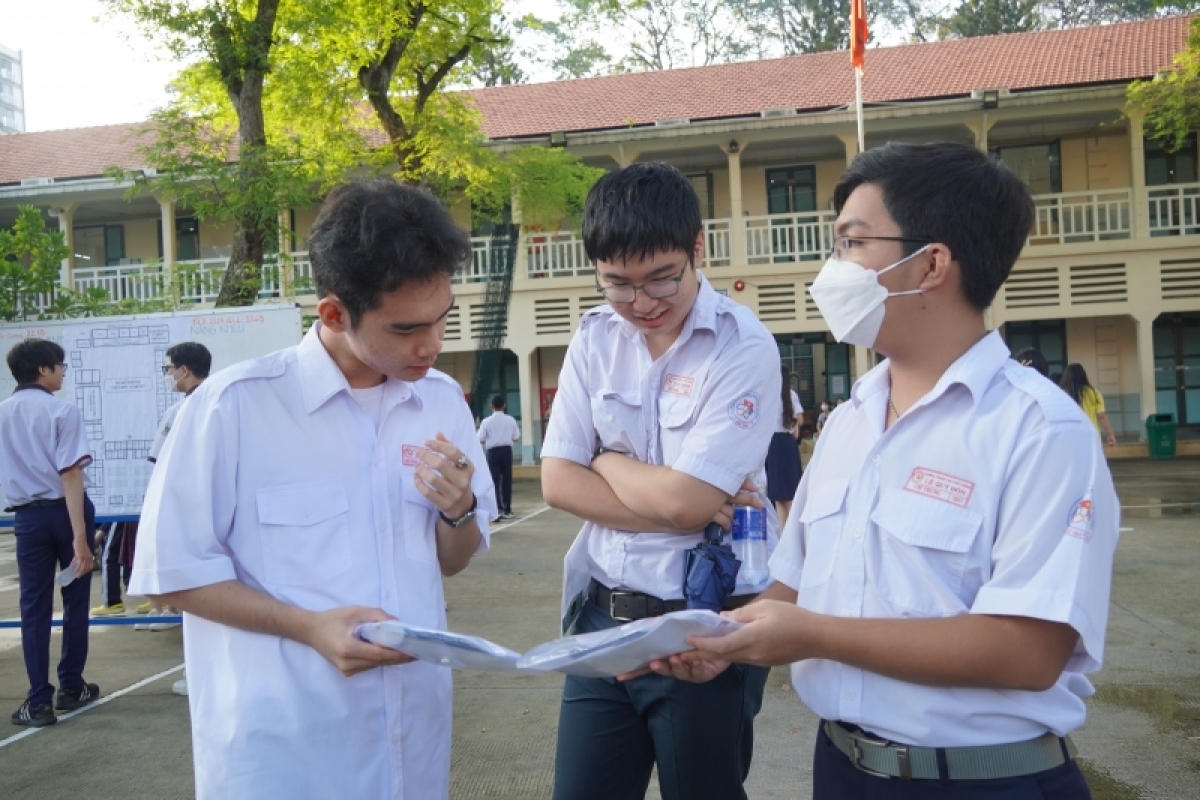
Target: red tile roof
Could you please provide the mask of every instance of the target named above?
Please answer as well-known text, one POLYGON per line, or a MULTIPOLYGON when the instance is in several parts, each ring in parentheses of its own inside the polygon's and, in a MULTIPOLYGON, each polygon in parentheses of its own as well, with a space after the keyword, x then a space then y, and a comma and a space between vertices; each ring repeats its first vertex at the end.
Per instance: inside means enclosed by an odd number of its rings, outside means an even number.
MULTIPOLYGON (((570 132, 618 129, 673 118, 699 120, 758 115, 764 109, 791 107, 803 112, 841 106, 853 100, 853 77, 847 52, 830 52, 751 62, 469 91, 484 116, 484 132, 492 139, 531 137, 558 131, 570 132)), ((868 104, 966 96, 974 89, 1006 87, 1013 91, 1118 83, 1151 76, 1170 65, 1174 54, 1184 47, 1191 15, 1119 24, 867 49, 863 93, 868 104)), ((144 159, 136 153, 141 123, 36 133, 0 135, 0 186, 33 177, 72 178, 100 175, 108 164, 130 169, 144 166, 144 159)))
MULTIPOLYGON (((484 89, 472 93, 484 116, 485 134, 494 139, 574 131, 613 129, 681 117, 697 120, 757 115, 765 109, 792 107, 800 111, 833 108, 854 100, 854 79, 847 52, 839 51, 733 64, 484 89)), ((1169 66, 1175 53, 1184 48, 1191 15, 1118 24, 867 49, 864 72, 864 101, 879 103, 965 96, 975 89, 1006 87, 1013 91, 1122 82, 1148 77, 1169 66)))

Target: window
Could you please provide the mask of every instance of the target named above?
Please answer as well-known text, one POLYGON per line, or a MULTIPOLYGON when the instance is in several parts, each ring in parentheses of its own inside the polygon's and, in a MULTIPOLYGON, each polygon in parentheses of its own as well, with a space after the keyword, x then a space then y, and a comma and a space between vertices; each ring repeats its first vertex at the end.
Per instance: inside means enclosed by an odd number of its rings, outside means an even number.
POLYGON ((705 172, 704 173, 690 174, 686 176, 694 189, 699 199, 700 211, 703 219, 715 219, 713 192, 713 181, 711 173, 705 172))
POLYGON ((118 265, 125 256, 123 230, 123 225, 97 225, 97 226, 74 227, 74 244, 75 266, 80 268, 118 265))
MULTIPOLYGON (((177 217, 175 221, 175 227, 176 261, 193 261, 200 259, 199 227, 198 220, 193 217, 177 217)), ((164 258, 161 218, 157 223, 158 254, 160 258, 164 258)))
POLYGON ((992 150, 992 155, 1005 163, 1026 185, 1033 195, 1056 193, 1062 192, 1060 141, 1056 140, 1048 143, 997 148, 992 150))
POLYGON ((1147 186, 1155 186, 1190 183, 1197 182, 1197 166, 1196 162, 1197 144, 1196 134, 1191 134, 1179 148, 1172 150, 1166 149, 1162 143, 1147 141, 1145 145, 1145 169, 1147 186))
POLYGON ((1009 322, 1005 324, 1005 338, 1010 350, 1014 355, 1027 348, 1036 348, 1046 357, 1051 375, 1061 375, 1067 362, 1066 347, 1065 320, 1040 320, 1024 322, 1009 322))

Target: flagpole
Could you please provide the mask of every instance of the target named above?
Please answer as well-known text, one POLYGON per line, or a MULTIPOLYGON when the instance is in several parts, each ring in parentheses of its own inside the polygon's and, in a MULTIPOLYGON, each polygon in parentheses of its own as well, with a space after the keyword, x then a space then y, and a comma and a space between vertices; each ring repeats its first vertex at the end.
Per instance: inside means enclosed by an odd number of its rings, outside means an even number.
POLYGON ((862 84, 863 68, 856 65, 855 70, 856 94, 856 110, 859 154, 865 151, 865 140, 863 114, 863 107, 862 84))

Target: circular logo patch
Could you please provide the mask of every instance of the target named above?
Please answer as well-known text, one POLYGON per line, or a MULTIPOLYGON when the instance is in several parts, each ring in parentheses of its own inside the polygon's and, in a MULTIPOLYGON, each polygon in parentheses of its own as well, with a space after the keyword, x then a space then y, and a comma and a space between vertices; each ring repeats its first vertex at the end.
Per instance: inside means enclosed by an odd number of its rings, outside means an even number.
POLYGON ((739 427, 746 429, 753 427, 759 421, 760 413, 759 394, 753 391, 747 391, 734 400, 728 408, 728 415, 732 422, 739 427))

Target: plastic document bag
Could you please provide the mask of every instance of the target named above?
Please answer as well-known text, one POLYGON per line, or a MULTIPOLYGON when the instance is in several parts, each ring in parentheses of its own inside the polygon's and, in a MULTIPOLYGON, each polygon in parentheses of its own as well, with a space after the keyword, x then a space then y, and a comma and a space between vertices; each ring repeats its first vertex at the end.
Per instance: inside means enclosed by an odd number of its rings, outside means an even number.
POLYGON ((455 669, 466 669, 495 672, 516 672, 519 654, 483 638, 411 626, 397 621, 392 620, 362 624, 355 630, 360 639, 403 652, 419 660, 455 669))
POLYGON ((709 610, 684 610, 657 617, 642 619, 612 629, 565 637, 538 645, 521 656, 517 664, 520 668, 539 671, 555 671, 583 677, 611 677, 645 667, 653 660, 693 649, 686 641, 689 636, 721 637, 741 628, 743 624, 723 617, 709 610))

